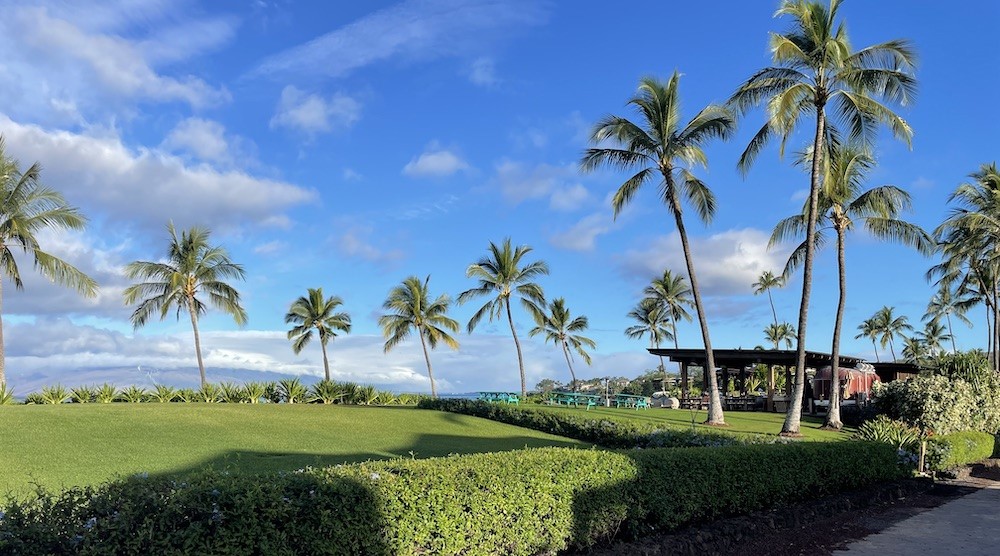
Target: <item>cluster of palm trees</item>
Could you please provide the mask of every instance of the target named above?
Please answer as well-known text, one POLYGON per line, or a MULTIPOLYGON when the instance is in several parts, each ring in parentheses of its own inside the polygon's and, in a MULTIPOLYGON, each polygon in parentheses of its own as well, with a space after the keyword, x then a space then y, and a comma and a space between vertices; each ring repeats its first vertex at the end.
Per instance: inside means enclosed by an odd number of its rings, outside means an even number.
MULTIPOLYGON (((635 324, 626 328, 625 333, 628 338, 640 339, 648 335, 651 347, 659 348, 662 342, 673 341, 675 348, 679 347, 677 328, 677 322, 681 320, 691 321, 692 317, 688 311, 694 305, 692 299, 692 290, 683 276, 674 273, 668 269, 659 278, 654 278, 644 290, 644 296, 627 315, 635 324)), ((661 354, 659 368, 665 379, 666 371, 662 355, 661 354)))

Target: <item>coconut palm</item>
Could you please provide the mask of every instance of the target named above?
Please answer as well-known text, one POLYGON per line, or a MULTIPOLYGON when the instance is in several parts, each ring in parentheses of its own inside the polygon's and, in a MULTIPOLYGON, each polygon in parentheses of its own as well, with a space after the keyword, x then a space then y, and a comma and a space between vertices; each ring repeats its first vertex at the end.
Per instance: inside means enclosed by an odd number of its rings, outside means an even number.
POLYGON ((651 284, 644 289, 645 296, 656 300, 664 307, 664 313, 669 320, 672 338, 675 344, 675 348, 679 348, 677 329, 677 321, 682 320, 693 321, 687 309, 693 307, 692 292, 685 278, 681 275, 672 273, 668 268, 661 277, 652 279, 651 284))
POLYGON ((885 306, 872 315, 873 323, 880 344, 884 349, 888 344, 894 361, 896 360, 894 349, 894 338, 899 337, 904 337, 904 332, 913 330, 913 326, 909 324, 907 316, 898 316, 893 313, 894 307, 885 306))
POLYGON ((529 336, 544 335, 546 342, 550 341, 561 346, 572 378, 572 391, 577 392, 577 381, 572 362, 571 348, 577 352, 588 366, 592 363, 591 357, 585 348, 596 349, 596 342, 578 333, 587 330, 589 324, 586 316, 579 316, 572 318, 569 310, 566 306, 564 298, 556 298, 549 304, 547 313, 534 313, 536 327, 529 332, 529 336))
MULTIPOLYGON (((21 274, 14 256, 14 250, 31 256, 35 268, 50 280, 74 289, 88 297, 95 296, 98 288, 95 281, 69 263, 43 250, 36 235, 47 229, 60 230, 81 230, 85 227, 87 220, 78 209, 67 204, 62 195, 40 183, 41 167, 37 162, 22 172, 17 161, 6 154, 4 138, 0 135, 0 270, 14 285, 17 290, 24 289, 21 274)), ((2 316, 0 316, 0 387, 6 386, 5 355, 2 328, 2 316)), ((0 299, 2 299, 2 278, 0 278, 0 299)))
POLYGON ((855 339, 867 338, 871 340, 873 345, 877 362, 880 362, 879 356, 876 343, 878 332, 874 317, 865 320, 857 327, 858 333, 855 337, 855 339))
POLYGON ((778 322, 771 292, 772 289, 784 287, 785 283, 784 276, 776 276, 770 270, 762 272, 757 281, 752 284, 753 291, 754 295, 760 295, 767 292, 774 319, 774 326, 778 328, 778 322))
POLYGON ((919 339, 927 349, 929 356, 935 356, 941 353, 942 349, 941 344, 952 338, 945 328, 939 321, 932 320, 925 323, 924 330, 918 333, 915 337, 919 339))
MULTIPOLYGON (((662 342, 672 340, 676 341, 675 327, 672 320, 667 315, 668 311, 660 299, 652 297, 645 297, 626 316, 638 323, 626 328, 625 335, 631 339, 640 339, 648 335, 650 339, 650 347, 659 348, 662 342)), ((665 373, 663 356, 659 354, 660 364, 660 371, 665 373)))
POLYGON ((459 349, 459 342, 448 333, 457 333, 460 329, 457 321, 447 316, 451 300, 447 294, 440 295, 432 303, 429 288, 429 275, 422 281, 416 276, 410 276, 390 291, 383 305, 384 310, 391 312, 379 317, 378 322, 385 336, 384 352, 387 353, 406 338, 415 330, 420 339, 427 367, 432 397, 437 397, 436 388, 428 348, 435 349, 440 342, 455 350, 459 349))
POLYGON ((323 357, 325 380, 331 381, 327 349, 328 342, 337 336, 337 330, 348 334, 351 330, 351 316, 345 312, 336 312, 344 301, 338 296, 325 297, 321 288, 308 288, 307 295, 300 297, 293 302, 284 318, 284 323, 294 325, 287 333, 287 339, 292 341, 292 350, 297 356, 312 339, 314 330, 319 339, 323 357))
POLYGON ((909 143, 912 136, 911 127, 889 107, 893 104, 907 105, 915 93, 916 82, 912 74, 916 57, 908 40, 892 40, 855 51, 851 46, 844 23, 836 20, 841 0, 831 0, 828 7, 812 0, 784 0, 774 16, 792 18, 792 27, 787 33, 771 33, 770 44, 774 66, 759 70, 737 89, 728 102, 741 114, 756 106, 766 105, 768 118, 739 159, 738 168, 745 173, 768 142, 775 137, 780 137, 779 153, 783 155, 786 143, 807 116, 815 116, 809 191, 805 223, 805 251, 803 255, 803 283, 798 322, 797 359, 794 390, 781 434, 797 436, 800 428, 802 399, 805 385, 805 356, 808 310, 811 292, 816 222, 826 140, 829 133, 827 111, 831 111, 834 120, 845 123, 852 141, 873 142, 880 124, 888 125, 896 137, 909 143))
POLYGON ((952 314, 958 320, 971 328, 972 323, 965 314, 977 301, 970 293, 964 292, 960 295, 955 295, 947 284, 942 284, 938 291, 931 299, 928 304, 927 310, 922 319, 931 319, 930 322, 939 322, 942 317, 947 321, 948 332, 946 340, 950 340, 953 348, 953 353, 957 351, 952 324, 952 314))
POLYGON ((905 362, 919 365, 925 362, 934 355, 930 346, 926 344, 922 338, 914 336, 915 337, 904 337, 903 348, 901 353, 905 362))
POLYGON ((708 424, 721 425, 725 423, 715 371, 715 364, 708 326, 683 216, 682 198, 693 208, 703 222, 709 223, 715 212, 715 198, 708 186, 689 169, 695 165, 708 166, 704 146, 712 139, 730 137, 736 128, 734 118, 726 108, 709 104, 686 123, 682 123, 678 87, 680 76, 676 71, 665 83, 652 78, 642 78, 637 93, 628 103, 637 110, 642 125, 618 116, 607 116, 596 124, 591 139, 594 144, 609 143, 613 146, 600 146, 586 150, 580 165, 586 172, 605 166, 635 173, 621 185, 612 198, 615 217, 630 203, 643 185, 656 181, 661 200, 673 217, 680 239, 704 345, 709 379, 708 387, 710 395, 708 424))
POLYGON ((202 388, 207 383, 197 319, 207 311, 210 305, 232 316, 237 325, 243 326, 247 320, 247 314, 242 306, 238 291, 225 281, 231 279, 244 280, 245 272, 242 266, 232 262, 227 251, 221 247, 210 245, 210 231, 200 227, 193 227, 178 234, 172 222, 167 227, 170 238, 166 262, 135 261, 126 265, 124 272, 129 279, 142 281, 125 289, 123 293, 126 305, 139 304, 131 316, 131 321, 136 330, 145 324, 157 312, 162 321, 173 308, 179 320, 182 311, 189 314, 194 335, 195 347, 202 388))
POLYGON ((539 306, 545 304, 543 290, 534 280, 549 273, 548 265, 543 261, 525 263, 521 260, 532 251, 532 247, 525 245, 513 247, 510 238, 506 238, 499 246, 491 242, 488 248, 488 255, 467 268, 466 275, 479 281, 479 285, 460 294, 458 298, 459 305, 476 298, 486 296, 494 296, 481 307, 476 312, 468 321, 467 329, 470 334, 485 316, 492 321, 505 313, 511 330, 517 353, 519 367, 522 397, 527 395, 526 381, 522 351, 513 320, 510 302, 512 294, 519 298, 523 307, 533 316, 542 311, 539 306))
POLYGON ((793 345, 793 341, 796 337, 794 325, 784 322, 779 324, 773 324, 769 325, 764 329, 765 339, 774 344, 774 349, 780 349, 780 345, 783 341, 786 345, 786 349, 790 349, 793 345))
MULTIPOLYGON (((855 145, 843 145, 834 140, 828 147, 828 155, 824 159, 824 178, 817 205, 817 228, 814 235, 818 247, 824 244, 826 231, 832 229, 836 236, 839 285, 839 296, 833 331, 831 367, 835 369, 839 368, 840 338, 846 302, 846 271, 845 242, 847 233, 860 224, 873 237, 910 246, 927 256, 933 252, 935 245, 931 237, 918 226, 899 219, 899 213, 912 207, 909 194, 896 186, 886 185, 864 190, 867 173, 874 165, 874 161, 865 148, 855 145)), ((800 214, 782 220, 776 226, 770 240, 771 245, 793 236, 802 236, 809 207, 804 207, 800 214)), ((831 381, 830 406, 826 416, 826 427, 839 430, 843 426, 840 417, 840 381, 831 381)), ((803 242, 791 253, 785 268, 786 276, 802 263, 806 246, 803 242)))

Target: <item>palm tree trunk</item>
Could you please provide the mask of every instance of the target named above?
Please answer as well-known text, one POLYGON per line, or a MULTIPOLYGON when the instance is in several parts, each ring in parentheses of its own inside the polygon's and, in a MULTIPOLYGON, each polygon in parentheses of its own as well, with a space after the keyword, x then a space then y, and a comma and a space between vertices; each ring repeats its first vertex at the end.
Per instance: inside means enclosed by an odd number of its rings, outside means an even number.
POLYGON ((896 357, 894 351, 894 344, 891 336, 890 335, 889 340, 889 345, 891 353, 893 359, 892 360, 893 363, 896 362, 896 357))
POLYGON ((192 302, 189 299, 188 304, 188 308, 194 335, 195 346, 200 375, 201 388, 204 388, 207 383, 205 368, 203 362, 199 331, 197 324, 197 317, 195 309, 192 302))
POLYGON ((433 379, 432 367, 430 359, 422 329, 418 328, 418 334, 420 338, 426 363, 431 386, 432 398, 437 398, 436 388, 434 378, 433 379))
POLYGON ((816 107, 816 130, 813 146, 807 226, 805 242, 805 254, 803 264, 803 283, 798 322, 796 367, 793 390, 787 414, 780 434, 784 436, 800 436, 802 398, 804 394, 807 320, 811 291, 812 271, 815 247, 815 234, 818 206, 821 158, 824 148, 825 126, 825 116, 824 103, 819 102, 816 107))
POLYGON ((873 344, 873 348, 875 352, 877 362, 880 362, 879 353, 878 355, 877 347, 874 336, 872 339, 873 344))
POLYGON ((994 370, 1000 368, 1000 327, 995 326, 997 322, 1000 322, 1000 304, 998 304, 998 298, 994 293, 993 314, 993 323, 994 321, 993 336, 994 370))
POLYGON ((775 327, 777 328, 778 324, 775 307, 774 308, 773 298, 770 289, 768 289, 768 295, 770 303, 770 305, 772 309, 772 315, 773 313, 775 327))
POLYGON ((568 367, 571 374, 572 382, 572 392, 576 393, 577 389, 577 381, 573 367, 571 363, 571 360, 569 352, 567 348, 565 340, 564 339, 561 343, 568 367))
POLYGON ((524 368, 522 351, 512 318, 512 314, 510 306, 510 300, 508 296, 505 301, 506 310, 510 327, 516 348, 519 367, 522 399, 527 397, 526 386, 526 380, 524 368))
MULTIPOLYGON (((680 204, 675 193, 671 200, 676 223, 682 246, 701 331, 706 354, 706 373, 708 378, 709 400, 709 410, 706 424, 724 426, 725 422, 715 369, 714 355, 710 339, 706 315, 703 307, 695 270, 686 232, 683 221, 680 204)), ((673 181, 668 171, 663 174, 669 183, 673 181)))
POLYGON ((325 379, 328 383, 331 379, 327 352, 326 344, 321 338, 320 342, 322 350, 323 359, 325 375, 325 379))
POLYGON ((4 387, 6 385, 5 364, 5 350, 3 332, 2 309, 2 278, 0 278, 0 387, 4 387))
POLYGON ((957 348, 953 332, 952 323, 950 316, 950 311, 946 313, 946 316, 948 324, 949 334, 951 341, 953 345, 953 353, 957 353, 957 348))
MULTIPOLYGON (((672 309, 670 312, 670 318, 671 328, 673 333, 673 337, 675 345, 675 349, 679 350, 679 345, 676 321, 673 314, 672 309)), ((677 360, 678 376, 679 380, 683 373, 682 368, 682 363, 677 360)), ((685 380, 682 386, 682 396, 686 398, 687 390, 687 385, 685 380)))
POLYGON ((839 283, 839 298, 833 333, 831 365, 831 384, 829 405, 824 427, 839 430, 843 427, 840 412, 839 354, 841 329, 846 302, 846 276, 844 230, 838 226, 837 231, 838 265, 839 283))

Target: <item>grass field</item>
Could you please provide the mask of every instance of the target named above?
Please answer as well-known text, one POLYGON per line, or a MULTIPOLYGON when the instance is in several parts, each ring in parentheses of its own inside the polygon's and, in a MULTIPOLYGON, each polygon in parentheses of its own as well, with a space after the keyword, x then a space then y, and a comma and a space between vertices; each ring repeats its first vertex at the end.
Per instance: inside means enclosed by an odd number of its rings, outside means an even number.
POLYGON ((116 476, 145 472, 151 474, 179 474, 208 467, 246 473, 268 472, 376 459, 443 456, 448 454, 499 451, 541 446, 589 447, 585 443, 474 417, 401 407, 324 406, 320 405, 134 404, 111 404, 0 406, 0 494, 25 495, 33 482, 51 489, 103 482, 116 476))
MULTIPOLYGON (((524 407, 539 408, 548 411, 561 412, 569 414, 602 415, 653 423, 674 428, 691 428, 693 419, 696 429, 719 430, 702 424, 707 418, 707 411, 697 411, 654 408, 637 410, 621 408, 592 408, 588 411, 583 408, 563 407, 555 407, 540 405, 528 405, 524 407)), ((779 434, 785 417, 785 413, 745 412, 732 411, 724 413, 727 426, 723 430, 740 433, 779 434)), ((854 430, 846 429, 842 432, 819 430, 823 423, 823 418, 803 416, 800 430, 805 440, 818 441, 833 441, 849 439, 854 430)))

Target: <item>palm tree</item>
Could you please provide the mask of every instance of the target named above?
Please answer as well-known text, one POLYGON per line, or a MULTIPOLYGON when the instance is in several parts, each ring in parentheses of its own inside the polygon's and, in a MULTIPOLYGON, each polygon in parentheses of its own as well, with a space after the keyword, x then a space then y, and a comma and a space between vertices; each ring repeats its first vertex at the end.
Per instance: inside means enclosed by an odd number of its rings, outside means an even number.
POLYGON ((876 340, 878 336, 878 331, 874 317, 872 317, 863 321, 857 328, 859 332, 855 337, 855 339, 867 338, 871 340, 875 351, 876 361, 880 362, 876 344, 876 340))
POLYGON ((609 142, 614 146, 588 149, 580 164, 586 172, 603 166, 636 172, 619 187, 611 202, 616 218, 644 184, 657 180, 661 199, 674 219, 680 239, 705 349, 710 398, 707 424, 725 425, 708 326, 683 217, 682 197, 690 204, 703 222, 709 223, 715 212, 715 198, 708 186, 691 172, 690 167, 697 165, 707 166, 707 158, 703 149, 709 140, 716 138, 727 139, 735 130, 734 118, 727 108, 711 105, 704 108, 682 127, 678 89, 679 75, 676 71, 666 83, 648 77, 641 80, 638 92, 628 103, 638 110, 642 126, 617 116, 607 116, 596 124, 591 139, 594 144, 609 142))
POLYGON ((326 382, 331 380, 327 351, 327 345, 330 340, 337 336, 337 330, 348 334, 351 329, 351 316, 345 312, 335 312, 343 304, 343 300, 337 296, 324 297, 322 288, 309 288, 306 296, 301 296, 293 302, 284 318, 284 323, 294 325, 287 333, 287 339, 293 342, 292 347, 294 353, 298 355, 311 340, 315 329, 319 339, 322 351, 325 376, 326 382))
MULTIPOLYGON (((31 255, 35 268, 48 278, 62 285, 70 287, 90 298, 97 294, 98 287, 95 281, 67 262, 43 250, 38 241, 36 235, 46 229, 67 230, 83 230, 87 221, 77 208, 68 205, 62 195, 40 183, 41 166, 36 162, 22 173, 17 161, 6 155, 4 138, 0 135, 0 271, 12 282, 17 290, 24 289, 20 271, 14 256, 14 249, 31 255)), ((5 361, 5 351, 2 330, 2 316, 0 316, 0 387, 6 386, 5 361)), ((2 301, 2 279, 0 279, 0 301, 2 301)))
POLYGON ((939 321, 932 320, 925 323, 924 330, 917 333, 917 337, 927 349, 929 356, 937 356, 942 350, 941 344, 952 338, 943 325, 939 321))
POLYGON ((961 322, 971 327, 972 323, 964 314, 978 301, 966 291, 956 296, 946 284, 942 284, 937 293, 933 296, 928 304, 927 311, 922 318, 926 319, 931 318, 930 322, 938 322, 943 317, 947 320, 948 335, 941 339, 946 340, 950 339, 953 347, 953 353, 957 351, 952 325, 952 315, 961 322))
POLYGON ((245 272, 241 265, 233 263, 225 248, 209 245, 210 232, 206 228, 194 227, 178 236, 172 222, 167 225, 170 239, 166 262, 135 261, 126 265, 124 272, 129 279, 142 281, 125 289, 123 293, 126 305, 139 304, 131 316, 132 325, 137 329, 145 324, 153 314, 158 312, 162 321, 173 308, 179 320, 182 310, 189 314, 194 335, 195 347, 202 388, 207 384, 197 321, 208 309, 203 299, 216 308, 232 316, 237 325, 244 326, 248 317, 241 304, 239 292, 224 280, 231 279, 244 280, 245 272))
MULTIPOLYGON (((825 243, 824 231, 832 229, 836 235, 839 287, 839 297, 833 332, 831 367, 838 370, 840 354, 840 338, 846 302, 846 278, 845 241, 847 232, 861 224, 870 235, 879 239, 908 245, 928 256, 936 247, 930 236, 918 226, 898 219, 899 212, 911 208, 910 194, 895 186, 887 185, 873 188, 866 191, 862 188, 868 171, 874 166, 874 161, 865 148, 855 145, 842 145, 832 140, 824 161, 824 178, 817 205, 817 228, 813 237, 819 246, 825 243)), ((771 238, 772 245, 794 235, 802 235, 809 207, 804 207, 800 214, 784 219, 777 224, 771 238)), ((838 430, 843 426, 840 417, 840 382, 834 379, 831 383, 830 404, 824 426, 838 430)), ((804 260, 805 243, 798 246, 790 256, 785 268, 786 276, 804 260)))
POLYGON ((644 289, 644 294, 648 297, 656 300, 664 307, 664 312, 670 323, 670 328, 675 347, 679 349, 677 330, 677 321, 682 320, 693 321, 686 308, 693 307, 692 292, 685 278, 681 275, 676 275, 667 269, 660 278, 654 278, 649 286, 644 289))
POLYGON ((529 336, 544 334, 546 342, 550 341, 561 346, 572 378, 572 391, 577 392, 577 380, 572 364, 572 355, 569 348, 573 348, 587 364, 591 365, 591 357, 584 348, 596 349, 596 342, 577 333, 584 331, 588 328, 588 320, 586 316, 579 316, 572 318, 569 310, 566 306, 564 298, 556 298, 548 305, 548 313, 534 313, 536 327, 529 332, 529 336))
MULTIPOLYGON (((659 348, 662 342, 672 340, 676 341, 675 326, 672 320, 668 318, 668 311, 659 298, 645 297, 626 315, 638 323, 625 329, 625 335, 631 339, 639 339, 648 335, 650 339, 650 347, 659 348)), ((665 374, 663 356, 659 354, 660 370, 665 374)))
POLYGON ((428 348, 434 349, 442 342, 455 351, 459 348, 459 342, 448 333, 458 333, 459 323, 446 315, 451 301, 447 294, 440 295, 431 303, 429 288, 429 275, 422 281, 416 276, 410 276, 390 291, 383 305, 384 309, 391 312, 379 317, 378 322, 386 339, 383 352, 388 353, 391 349, 408 337, 411 331, 416 331, 420 339, 430 380, 432 397, 437 397, 436 388, 428 348))
POLYGON ((894 362, 896 359, 893 340, 896 337, 904 337, 904 331, 912 331, 913 327, 909 324, 907 316, 897 316, 893 313, 894 307, 885 306, 874 314, 872 318, 874 327, 881 346, 883 347, 889 346, 894 362))
POLYGON ((784 0, 774 16, 789 16, 793 21, 792 29, 784 34, 771 33, 770 44, 774 66, 760 70, 739 87, 728 102, 741 114, 758 105, 767 106, 768 119, 751 141, 740 158, 738 168, 745 173, 771 138, 780 137, 780 154, 802 120, 811 113, 815 118, 808 203, 806 215, 802 297, 799 311, 796 372, 793 395, 781 434, 795 436, 799 434, 805 379, 805 354, 808 310, 811 291, 816 222, 825 142, 828 136, 827 109, 834 111, 834 119, 847 123, 851 140, 860 140, 868 144, 874 140, 880 123, 888 125, 896 136, 909 144, 913 133, 910 126, 885 103, 904 105, 909 104, 917 84, 912 74, 916 57, 908 41, 892 40, 855 51, 851 47, 844 22, 837 22, 837 12, 842 0, 830 0, 829 8, 812 0, 784 0))
POLYGON ((916 337, 904 337, 904 346, 902 352, 902 356, 906 362, 918 365, 926 361, 929 357, 933 355, 931 347, 926 344, 922 338, 916 337))
POLYGON ((788 349, 790 349, 795 338, 795 329, 793 325, 786 322, 778 324, 773 324, 769 325, 764 329, 765 339, 774 344, 776 350, 780 349, 780 345, 783 341, 788 349))
POLYGON ((510 299, 512 295, 518 296, 524 308, 533 316, 543 311, 539 306, 545 303, 542 288, 532 280, 549 273, 548 265, 543 261, 536 261, 522 265, 522 260, 533 248, 524 245, 513 248, 510 238, 506 238, 500 246, 491 242, 488 249, 488 255, 467 268, 466 275, 479 281, 479 285, 460 294, 457 301, 461 304, 482 296, 495 296, 480 307, 468 322, 467 329, 470 334, 486 315, 492 321, 500 317, 501 313, 505 313, 511 330, 517 352, 520 375, 522 398, 527 395, 526 381, 522 351, 515 328, 510 305, 510 299))
POLYGON ((778 328, 778 322, 771 292, 772 289, 784 287, 785 283, 784 276, 775 276, 770 270, 762 272, 757 282, 753 282, 752 286, 754 295, 760 295, 766 292, 768 296, 774 319, 774 326, 778 328))

